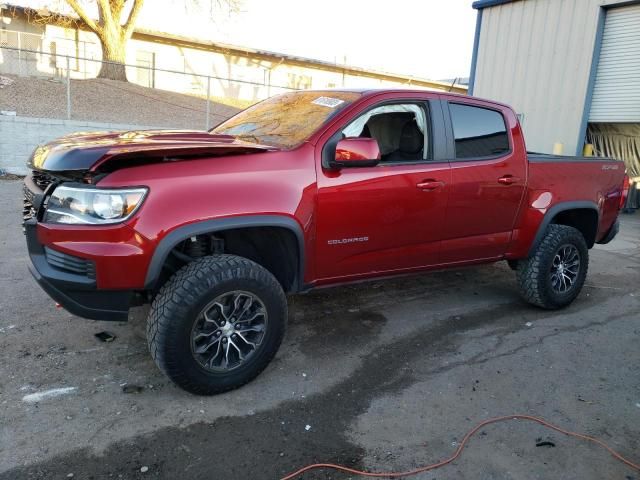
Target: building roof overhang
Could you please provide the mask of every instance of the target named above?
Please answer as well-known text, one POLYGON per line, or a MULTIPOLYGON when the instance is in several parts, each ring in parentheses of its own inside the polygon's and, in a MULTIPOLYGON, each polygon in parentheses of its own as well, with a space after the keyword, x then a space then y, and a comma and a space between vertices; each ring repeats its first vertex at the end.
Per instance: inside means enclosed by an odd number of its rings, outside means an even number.
POLYGON ((482 9, 500 5, 514 2, 515 1, 521 1, 519 0, 478 0, 472 3, 472 7, 475 9, 480 10, 482 9))

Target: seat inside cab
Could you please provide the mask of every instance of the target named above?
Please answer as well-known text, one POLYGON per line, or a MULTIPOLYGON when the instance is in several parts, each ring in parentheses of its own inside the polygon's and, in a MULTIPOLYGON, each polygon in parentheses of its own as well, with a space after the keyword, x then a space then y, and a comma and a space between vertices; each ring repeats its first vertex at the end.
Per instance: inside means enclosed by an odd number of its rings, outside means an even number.
POLYGON ((411 104, 407 105, 391 105, 379 107, 364 114, 343 130, 343 137, 356 137, 375 138, 380 149, 382 162, 408 162, 424 160, 425 144, 425 135, 424 130, 425 120, 424 111, 417 105, 411 104))

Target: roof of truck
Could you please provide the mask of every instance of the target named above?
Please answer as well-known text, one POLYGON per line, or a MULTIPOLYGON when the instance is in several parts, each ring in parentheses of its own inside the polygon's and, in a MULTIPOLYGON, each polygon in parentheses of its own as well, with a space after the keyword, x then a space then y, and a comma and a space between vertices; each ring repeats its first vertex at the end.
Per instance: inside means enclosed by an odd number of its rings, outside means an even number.
POLYGON ((333 91, 338 92, 354 92, 359 93, 366 97, 389 93, 398 93, 419 94, 430 93, 449 96, 458 97, 462 99, 472 99, 492 104, 498 106, 513 109, 510 105, 499 102, 489 99, 462 94, 452 92, 448 92, 436 90, 431 90, 411 88, 334 88, 330 89, 321 89, 303 90, 306 92, 313 91, 324 92, 324 93, 333 91))

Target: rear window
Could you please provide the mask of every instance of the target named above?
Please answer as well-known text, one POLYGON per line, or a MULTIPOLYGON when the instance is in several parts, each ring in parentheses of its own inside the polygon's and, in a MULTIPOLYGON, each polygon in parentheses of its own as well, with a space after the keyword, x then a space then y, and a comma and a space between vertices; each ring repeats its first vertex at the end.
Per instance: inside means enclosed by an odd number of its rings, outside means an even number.
POLYGON ((327 91, 297 91, 273 97, 252 106, 243 111, 211 130, 211 133, 232 135, 246 141, 268 145, 286 149, 295 147, 303 142, 338 112, 359 98, 362 94, 355 92, 327 91))
POLYGON ((506 126, 502 114, 496 111, 480 107, 460 104, 450 103, 449 107, 451 114, 455 140, 456 158, 468 158, 489 157, 507 153, 510 149, 506 126))

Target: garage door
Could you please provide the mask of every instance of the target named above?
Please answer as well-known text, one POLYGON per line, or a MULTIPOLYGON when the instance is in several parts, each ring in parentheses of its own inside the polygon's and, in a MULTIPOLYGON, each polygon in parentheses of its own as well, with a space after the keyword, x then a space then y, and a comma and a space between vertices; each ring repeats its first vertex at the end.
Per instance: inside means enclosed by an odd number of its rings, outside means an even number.
POLYGON ((625 7, 607 9, 603 35, 589 119, 592 122, 640 122, 640 5, 633 5, 625 7))

